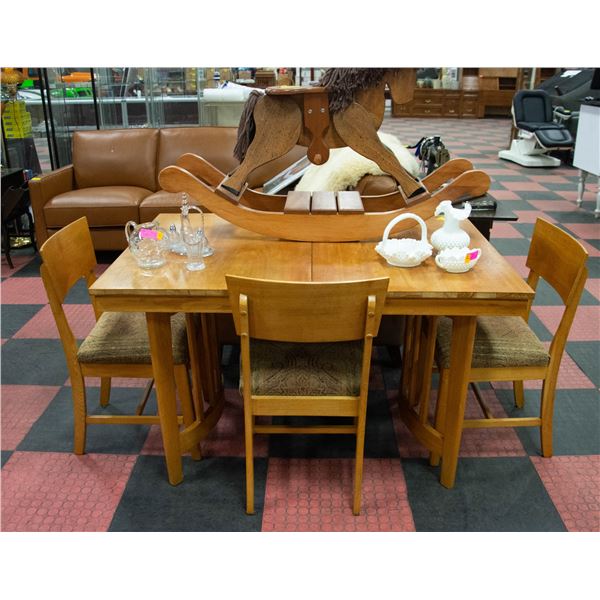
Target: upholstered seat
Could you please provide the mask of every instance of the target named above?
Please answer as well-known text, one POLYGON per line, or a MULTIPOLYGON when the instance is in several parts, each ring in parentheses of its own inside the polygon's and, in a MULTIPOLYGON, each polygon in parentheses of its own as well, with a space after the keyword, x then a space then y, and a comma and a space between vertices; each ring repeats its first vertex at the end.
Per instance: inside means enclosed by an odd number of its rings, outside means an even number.
MULTIPOLYGON (((126 313, 108 312, 102 314, 91 332, 78 349, 77 357, 80 363, 139 364, 151 364, 151 359, 145 314, 141 313, 126 313)), ((185 317, 181 312, 171 317, 172 335, 172 343, 174 364, 185 364, 188 360, 187 337, 185 317)))
MULTIPOLYGON (((549 355, 546 349, 521 317, 500 317, 484 316, 478 318, 473 353, 472 368, 538 366, 548 365, 549 355)), ((448 318, 441 318, 438 325, 437 349, 436 347, 438 365, 445 370, 450 368, 450 353, 452 329, 452 321, 448 318)))
POLYGON ((90 227, 100 227, 121 226, 129 220, 138 221, 139 215, 139 206, 143 199, 150 195, 151 191, 144 188, 132 186, 104 186, 100 187, 91 187, 70 191, 57 195, 46 203, 43 209, 47 227, 64 227, 80 216, 81 212, 85 211, 90 227))
POLYGON ((304 396, 321 396, 325 395, 356 396, 360 393, 360 386, 362 351, 363 341, 330 343, 293 343, 253 340, 251 344, 252 384, 252 394, 257 395, 304 396))

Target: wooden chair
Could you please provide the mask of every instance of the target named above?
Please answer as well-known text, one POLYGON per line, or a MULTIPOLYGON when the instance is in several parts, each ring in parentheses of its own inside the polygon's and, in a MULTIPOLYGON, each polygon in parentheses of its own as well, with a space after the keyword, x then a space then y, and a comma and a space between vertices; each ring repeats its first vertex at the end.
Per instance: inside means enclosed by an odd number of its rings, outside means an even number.
MULTIPOLYGON (((152 379, 153 375, 145 315, 141 313, 115 313, 98 311, 92 298, 97 323, 79 348, 63 308, 63 303, 69 291, 81 278, 85 279, 88 287, 97 279, 94 270, 97 264, 87 220, 84 216, 58 231, 45 242, 39 251, 43 259, 41 274, 64 350, 71 381, 74 412, 74 454, 85 454, 87 424, 160 424, 159 417, 142 414, 152 387, 151 381, 134 415, 88 415, 86 400, 85 377, 101 377, 100 404, 104 407, 109 404, 111 377, 130 377, 152 379)), ((188 374, 189 359, 188 344, 186 322, 184 315, 178 314, 172 317, 172 340, 176 382, 183 417, 179 417, 185 426, 191 426, 195 419, 194 401, 199 406, 197 398, 199 391, 195 391, 193 401, 188 374)), ((198 447, 182 447, 182 451, 190 450, 193 458, 200 458, 198 447)))
POLYGON ((388 284, 388 278, 339 283, 296 283, 243 278, 227 275, 226 279, 237 333, 241 339, 241 387, 244 404, 246 471, 246 510, 248 514, 254 513, 253 433, 283 433, 354 434, 356 438, 356 454, 353 501, 353 514, 359 514, 360 508, 368 385, 373 337, 377 334, 388 284), (272 424, 256 424, 256 416, 288 416, 351 417, 354 421, 346 425, 327 425, 300 427, 272 424))
MULTIPOLYGON (((554 397, 559 368, 568 335, 587 277, 586 261, 588 254, 579 242, 559 228, 542 219, 537 219, 526 263, 530 270, 527 281, 535 291, 540 277, 550 284, 560 296, 565 308, 548 351, 522 317, 478 317, 470 378, 476 397, 485 415, 484 419, 465 419, 463 428, 515 427, 540 426, 541 440, 541 452, 544 457, 552 457, 552 433, 554 397), (540 417, 495 418, 483 401, 475 382, 484 381, 513 381, 515 405, 522 409, 524 405, 523 380, 543 380, 540 417)), ((440 318, 437 325, 435 358, 440 374, 438 394, 435 416, 435 428, 442 432, 445 420, 450 359, 451 319, 440 318)), ((429 461, 434 466, 439 463, 439 455, 432 453, 429 461)), ((422 393, 421 401, 425 400, 422 393)))

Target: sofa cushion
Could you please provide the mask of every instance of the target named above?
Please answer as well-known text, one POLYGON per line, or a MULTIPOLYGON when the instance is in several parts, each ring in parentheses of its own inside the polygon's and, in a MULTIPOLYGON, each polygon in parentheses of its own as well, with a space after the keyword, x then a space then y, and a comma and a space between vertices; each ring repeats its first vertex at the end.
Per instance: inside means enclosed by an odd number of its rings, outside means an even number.
MULTIPOLYGON (((156 173, 156 179, 162 169, 170 165, 174 165, 181 154, 190 153, 199 155, 225 173, 227 173, 237 167, 239 163, 233 156, 233 149, 237 140, 237 128, 229 127, 181 127, 179 128, 165 128, 160 130, 158 155, 156 173)), ((156 189, 160 189, 157 178, 156 180, 156 189)))
POLYGON ((100 227, 123 226, 130 220, 139 221, 139 206, 143 198, 151 194, 150 190, 138 187, 118 186, 105 186, 103 187, 91 187, 72 191, 57 195, 44 205, 44 211, 47 227, 62 227, 81 217, 86 215, 90 227, 100 227))
MULTIPOLYGON (((164 190, 160 190, 143 199, 139 206, 140 222, 146 222, 151 221, 160 213, 180 213, 182 198, 181 193, 172 193, 164 190)), ((196 203, 192 199, 192 203, 196 203)))
POLYGON ((129 129, 126 130, 76 131, 73 135, 73 160, 76 188, 84 188, 106 186, 134 186, 156 191, 156 163, 158 144, 158 129, 129 129))

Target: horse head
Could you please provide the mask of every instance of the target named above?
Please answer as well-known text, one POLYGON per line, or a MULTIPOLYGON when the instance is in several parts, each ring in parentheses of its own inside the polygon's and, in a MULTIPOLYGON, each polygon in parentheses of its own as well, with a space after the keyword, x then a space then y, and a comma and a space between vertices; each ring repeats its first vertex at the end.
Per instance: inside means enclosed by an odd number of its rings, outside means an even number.
POLYGON ((416 69, 412 68, 396 68, 392 69, 387 69, 385 73, 384 78, 390 90, 393 101, 397 104, 403 104, 412 101, 416 84, 416 69))

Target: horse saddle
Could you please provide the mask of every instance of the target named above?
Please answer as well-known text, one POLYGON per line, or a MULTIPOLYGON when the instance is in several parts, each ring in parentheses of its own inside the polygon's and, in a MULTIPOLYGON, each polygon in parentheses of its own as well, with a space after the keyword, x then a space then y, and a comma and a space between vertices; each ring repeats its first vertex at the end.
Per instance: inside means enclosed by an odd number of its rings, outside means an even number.
POLYGON ((329 148, 323 140, 323 136, 330 123, 328 89, 324 87, 292 86, 277 86, 266 88, 265 93, 271 96, 294 96, 303 108, 303 126, 311 134, 311 141, 307 149, 307 157, 313 164, 320 165, 328 161, 329 155, 329 148))

